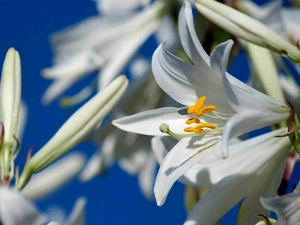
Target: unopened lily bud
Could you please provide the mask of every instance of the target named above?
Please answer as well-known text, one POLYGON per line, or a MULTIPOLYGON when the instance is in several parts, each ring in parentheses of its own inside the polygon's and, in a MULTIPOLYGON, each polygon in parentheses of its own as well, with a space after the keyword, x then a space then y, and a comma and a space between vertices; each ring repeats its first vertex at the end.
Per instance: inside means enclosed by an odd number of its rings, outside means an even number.
POLYGON ((9 176, 11 164, 12 156, 12 149, 14 144, 14 140, 17 133, 21 98, 21 66, 19 53, 13 48, 10 48, 7 53, 5 59, 3 66, 1 80, 1 108, 2 124, 4 127, 4 133, 2 133, 3 142, 1 148, 1 161, 2 179, 9 181, 9 176))
POLYGON ((125 76, 121 76, 116 79, 106 88, 91 99, 71 116, 56 133, 26 164, 18 183, 18 188, 21 189, 27 184, 32 174, 40 171, 55 161, 84 139, 102 120, 112 109, 117 103, 123 95, 128 85, 128 81, 125 76))
POLYGON ((275 32, 260 22, 236 10, 218 2, 213 0, 196 0, 195 5, 199 12, 214 23, 221 27, 230 33, 238 37, 262 47, 267 48, 284 56, 296 62, 300 63, 300 51, 293 45, 287 41, 275 32))

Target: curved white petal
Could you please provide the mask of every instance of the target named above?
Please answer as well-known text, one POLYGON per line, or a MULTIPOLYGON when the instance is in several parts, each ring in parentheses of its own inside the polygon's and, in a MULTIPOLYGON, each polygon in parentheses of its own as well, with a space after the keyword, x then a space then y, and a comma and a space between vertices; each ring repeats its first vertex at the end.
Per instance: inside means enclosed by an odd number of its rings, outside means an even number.
POLYGON ((227 41, 217 46, 212 53, 210 62, 212 67, 216 73, 222 74, 223 86, 225 92, 228 98, 228 102, 235 111, 239 112, 242 110, 251 109, 257 109, 261 111, 266 111, 282 113, 289 113, 290 110, 287 105, 268 96, 256 90, 227 73, 226 74, 226 69, 229 56, 233 41, 227 41))
POLYGON ((179 32, 182 46, 183 46, 185 52, 196 66, 202 67, 205 69, 209 69, 209 57, 208 55, 203 48, 197 36, 194 25, 192 12, 191 5, 188 1, 185 1, 184 4, 181 9, 179 15, 179 32))
POLYGON ((0 187, 0 214, 1 222, 6 225, 22 225, 26 224, 35 225, 40 225, 46 222, 46 217, 40 213, 32 203, 15 190, 6 188, 4 187, 0 187))
POLYGON ((175 181, 179 178, 194 165, 199 162, 204 158, 213 153, 213 148, 214 144, 220 140, 220 136, 211 136, 207 135, 202 137, 185 138, 181 139, 175 147, 167 154, 162 163, 156 178, 154 190, 156 201, 160 207, 164 203, 169 192, 175 181))
POLYGON ((222 142, 218 143, 215 148, 217 154, 221 152, 221 157, 227 158, 229 154, 229 142, 233 137, 237 137, 244 133, 264 127, 275 124, 286 119, 290 115, 288 114, 272 113, 264 112, 256 110, 247 110, 236 114, 230 118, 226 124, 224 129, 222 138, 222 142))
MULTIPOLYGON (((194 116, 187 114, 187 109, 185 108, 164 107, 164 108, 155 109, 146 111, 112 121, 113 125, 123 130, 130 132, 137 133, 145 135, 158 136, 164 136, 167 134, 160 132, 160 127, 163 123, 169 125, 169 129, 173 132, 180 134, 187 134, 183 129, 189 126, 184 122, 190 118, 194 116)), ((221 119, 212 118, 206 115, 201 116, 201 121, 204 123, 211 123, 215 124, 219 128, 223 128, 225 121, 221 119)))
POLYGON ((136 115, 129 116, 119 119, 112 121, 112 124, 120 129, 127 131, 141 134, 154 136, 158 135, 162 136, 167 134, 162 133, 159 128, 163 123, 169 124, 172 127, 179 128, 182 132, 184 128, 186 117, 180 114, 179 115, 180 110, 184 110, 184 108, 180 109, 171 107, 167 107, 165 108, 156 109, 134 114, 136 115))
POLYGON ((233 111, 228 104, 222 88, 222 82, 211 69, 207 70, 189 64, 178 58, 167 51, 162 43, 156 50, 152 59, 152 69, 157 83, 166 93, 176 101, 184 105, 189 106, 194 105, 200 96, 207 96, 207 104, 212 104, 217 106, 217 111, 227 113, 233 111))

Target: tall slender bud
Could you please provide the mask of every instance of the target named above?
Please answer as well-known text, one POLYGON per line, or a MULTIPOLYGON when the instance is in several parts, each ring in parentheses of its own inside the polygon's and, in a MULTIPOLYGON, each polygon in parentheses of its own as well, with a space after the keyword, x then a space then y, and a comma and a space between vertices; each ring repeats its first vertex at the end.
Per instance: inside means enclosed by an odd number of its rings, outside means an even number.
POLYGON ((2 173, 2 179, 4 183, 9 182, 10 178, 10 172, 11 168, 12 154, 12 149, 16 138, 19 116, 21 97, 21 66, 19 53, 13 48, 10 48, 7 53, 5 59, 3 66, 1 80, 1 108, 2 122, 4 127, 2 136, 3 140, 0 152, 1 157, 0 161, 2 173))

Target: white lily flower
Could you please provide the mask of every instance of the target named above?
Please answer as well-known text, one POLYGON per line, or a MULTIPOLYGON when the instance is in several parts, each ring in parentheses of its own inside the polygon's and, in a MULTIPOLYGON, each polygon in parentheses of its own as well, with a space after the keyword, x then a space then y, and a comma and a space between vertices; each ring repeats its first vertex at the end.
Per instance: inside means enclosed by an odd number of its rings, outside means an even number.
POLYGON ((300 225, 300 182, 296 188, 295 187, 294 193, 289 194, 279 197, 268 198, 268 199, 261 198, 261 202, 263 206, 267 209, 275 212, 285 225, 300 225))
POLYGON ((286 105, 263 94, 241 82, 229 74, 225 72, 229 53, 231 47, 233 42, 229 41, 218 46, 209 57, 203 49, 195 33, 190 3, 186 2, 180 13, 179 28, 181 40, 183 47, 195 66, 189 64, 169 53, 162 44, 156 51, 153 57, 152 67, 155 78, 160 87, 170 96, 178 102, 188 107, 179 108, 167 107, 148 111, 113 121, 113 124, 121 129, 131 132, 147 135, 169 135, 181 139, 176 147, 189 149, 191 154, 189 158, 183 159, 183 163, 198 154, 205 154, 205 150, 213 146, 217 143, 216 149, 222 149, 223 158, 228 156, 228 143, 231 138, 236 137, 246 132, 277 123, 288 118, 290 110, 286 105), (207 98, 207 104, 204 102, 207 98))
POLYGON ((78 153, 74 153, 65 157, 60 160, 39 173, 34 175, 30 181, 21 192, 23 196, 29 199, 35 200, 40 199, 52 193, 61 187, 72 179, 80 172, 84 165, 85 161, 85 155, 78 153), (61 174, 63 170, 63 175, 61 174))
POLYGON ((236 10, 218 2, 210 0, 197 0, 195 5, 199 12, 210 20, 229 32, 239 37, 262 47, 268 48, 296 62, 300 62, 300 53, 297 48, 285 40, 279 35, 263 24, 240 12, 236 10))
POLYGON ((117 18, 104 17, 94 16, 72 27, 57 33, 52 36, 52 40, 55 54, 55 60, 56 64, 51 68, 43 70, 43 76, 47 78, 56 79, 46 92, 43 98, 43 103, 49 103, 60 94, 80 78, 93 71, 98 71, 102 66, 102 70, 99 73, 99 89, 101 89, 109 84, 123 69, 138 49, 148 38, 152 34, 157 30, 162 20, 165 13, 167 2, 163 1, 158 1, 145 8, 140 12, 136 12, 125 17, 117 18))
POLYGON ((22 225, 26 224, 35 225, 41 225, 46 222, 46 217, 40 213, 32 203, 15 190, 4 187, 0 187, 0 218, 1 224, 10 225, 22 225))
POLYGON ((3 65, 1 80, 1 107, 1 118, 4 128, 4 133, 2 133, 3 142, 1 142, 1 148, 0 152, 1 156, 1 167, 2 179, 9 183, 10 177, 10 172, 12 160, 12 148, 13 148, 17 133, 19 117, 21 98, 21 66, 19 53, 13 48, 10 48, 7 53, 3 65))
POLYGON ((73 147, 82 141, 101 121, 112 109, 120 99, 124 93, 129 82, 125 76, 121 76, 116 79, 106 88, 91 99, 71 116, 64 124, 48 142, 29 160, 27 162, 18 183, 18 188, 22 189, 29 180, 32 174, 38 172, 52 163, 67 152, 73 147))

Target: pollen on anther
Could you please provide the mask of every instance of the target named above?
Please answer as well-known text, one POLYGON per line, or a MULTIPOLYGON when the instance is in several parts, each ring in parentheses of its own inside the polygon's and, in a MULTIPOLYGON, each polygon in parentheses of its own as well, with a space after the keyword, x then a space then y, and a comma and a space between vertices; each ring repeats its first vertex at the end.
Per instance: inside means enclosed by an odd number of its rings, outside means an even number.
POLYGON ((201 121, 197 118, 190 118, 186 120, 186 124, 190 124, 194 123, 199 124, 200 122, 201 121))
POLYGON ((194 113, 196 116, 200 116, 207 113, 214 111, 216 108, 216 106, 212 105, 208 105, 210 106, 206 106, 198 110, 194 113))

